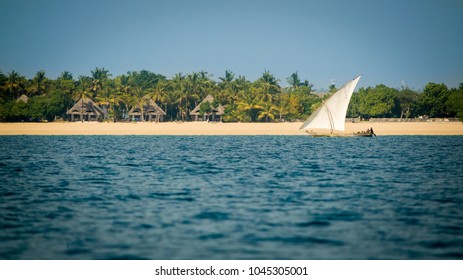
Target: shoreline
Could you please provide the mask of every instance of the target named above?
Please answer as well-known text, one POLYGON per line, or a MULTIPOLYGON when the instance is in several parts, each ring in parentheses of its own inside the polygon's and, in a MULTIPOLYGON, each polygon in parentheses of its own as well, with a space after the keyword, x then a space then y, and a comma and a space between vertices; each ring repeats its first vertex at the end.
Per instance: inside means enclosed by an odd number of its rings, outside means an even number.
MULTIPOLYGON (((306 135, 305 131, 299 129, 303 122, 273 123, 218 123, 196 122, 133 123, 79 122, 66 122, 34 123, 23 122, 19 123, 0 123, 0 135, 112 135, 306 135)), ((396 135, 463 135, 463 122, 366 122, 352 123, 346 122, 346 132, 352 132, 363 131, 372 127, 377 136, 396 135)))

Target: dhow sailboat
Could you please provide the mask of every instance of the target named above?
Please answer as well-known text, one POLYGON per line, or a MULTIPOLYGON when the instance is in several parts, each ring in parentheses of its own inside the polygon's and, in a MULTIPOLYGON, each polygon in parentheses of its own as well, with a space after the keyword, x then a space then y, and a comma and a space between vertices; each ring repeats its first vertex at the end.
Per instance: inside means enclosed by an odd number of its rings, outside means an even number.
POLYGON ((371 128, 366 131, 354 133, 345 133, 345 122, 348 106, 354 90, 361 76, 358 77, 347 83, 321 104, 319 108, 310 115, 300 128, 306 131, 310 135, 316 137, 345 137, 349 136, 354 137, 372 137, 374 134, 371 128))

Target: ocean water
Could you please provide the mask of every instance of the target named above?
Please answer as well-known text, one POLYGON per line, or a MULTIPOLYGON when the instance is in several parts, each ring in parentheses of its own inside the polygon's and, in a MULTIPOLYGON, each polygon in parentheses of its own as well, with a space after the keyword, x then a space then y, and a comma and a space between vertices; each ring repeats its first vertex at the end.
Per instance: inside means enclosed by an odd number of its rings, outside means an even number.
POLYGON ((293 136, 25 136, 1 136, 0 141, 0 259, 463 259, 463 136, 413 136, 365 138, 314 138, 293 136))

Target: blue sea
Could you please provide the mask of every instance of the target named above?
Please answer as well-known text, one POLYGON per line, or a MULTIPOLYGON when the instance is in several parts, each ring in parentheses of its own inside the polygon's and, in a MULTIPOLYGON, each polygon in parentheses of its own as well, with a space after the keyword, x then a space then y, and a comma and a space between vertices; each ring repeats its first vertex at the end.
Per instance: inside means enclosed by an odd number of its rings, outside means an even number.
POLYGON ((314 138, 298 136, 0 136, 0 259, 463 259, 463 136, 390 136, 371 138, 314 138))

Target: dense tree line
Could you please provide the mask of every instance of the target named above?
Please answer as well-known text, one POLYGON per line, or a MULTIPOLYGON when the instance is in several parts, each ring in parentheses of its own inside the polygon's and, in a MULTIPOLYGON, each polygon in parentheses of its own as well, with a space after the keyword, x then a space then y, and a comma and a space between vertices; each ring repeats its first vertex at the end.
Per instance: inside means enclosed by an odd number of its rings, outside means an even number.
MULTIPOLYGON (((146 104, 150 98, 154 100, 166 111, 166 119, 172 121, 178 120, 185 121, 191 120, 189 113, 196 106, 209 94, 215 97, 215 103, 225 106, 224 122, 266 122, 303 120, 330 95, 321 96, 314 93, 312 84, 301 80, 296 72, 290 75, 286 80, 289 86, 285 87, 280 86, 280 80, 266 70, 256 81, 250 81, 243 76, 237 76, 232 72, 227 70, 216 82, 211 75, 204 71, 187 74, 178 73, 169 79, 163 75, 144 70, 131 72, 115 77, 105 68, 97 68, 92 71, 90 76, 80 76, 76 79, 66 70, 56 79, 47 78, 44 71, 40 71, 30 80, 14 71, 4 74, 0 71, 0 121, 52 121, 58 118, 66 118, 65 112, 79 99, 85 97, 91 98, 106 110, 108 120, 122 120, 127 118, 127 113, 133 106, 146 104)), ((431 117, 458 117, 463 120, 463 82, 457 89, 449 89, 443 84, 428 83, 421 94, 408 88, 396 89, 381 85, 359 89, 354 93, 348 112, 348 117, 361 117, 367 119, 373 117, 413 118, 424 115, 431 117)), ((329 88, 330 93, 337 90, 333 84, 329 88)), ((202 106, 201 111, 205 113, 208 109, 202 106)))
POLYGON ((415 118, 421 116, 433 118, 450 118, 457 117, 463 120, 463 83, 459 84, 459 88, 450 89, 444 84, 428 83, 420 93, 405 87, 398 89, 391 88, 381 84, 374 87, 361 88, 354 94, 347 114, 352 117, 359 117, 367 119, 372 117, 389 118, 415 118))

